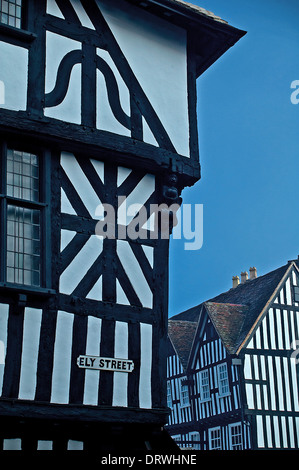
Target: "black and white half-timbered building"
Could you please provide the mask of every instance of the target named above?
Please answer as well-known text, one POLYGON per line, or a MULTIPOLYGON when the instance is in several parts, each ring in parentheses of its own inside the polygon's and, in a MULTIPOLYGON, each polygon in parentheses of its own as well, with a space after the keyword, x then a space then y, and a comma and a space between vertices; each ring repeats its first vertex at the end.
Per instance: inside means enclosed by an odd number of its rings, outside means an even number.
POLYGON ((182 447, 205 450, 299 450, 299 383, 298 379, 299 337, 299 261, 295 260, 265 275, 257 277, 255 268, 251 268, 249 280, 247 272, 242 273, 240 284, 238 275, 233 279, 234 287, 225 293, 173 317, 169 320, 168 385, 168 401, 171 411, 167 428, 172 437, 182 447))
POLYGON ((0 448, 4 450, 60 450, 75 449, 94 450, 155 448, 155 442, 166 447, 161 429, 167 421, 166 383, 168 261, 168 236, 162 237, 157 214, 149 211, 150 206, 180 202, 180 193, 185 186, 194 184, 200 177, 196 112, 196 79, 244 34, 209 12, 179 0, 0 0, 0 268, 0 448))

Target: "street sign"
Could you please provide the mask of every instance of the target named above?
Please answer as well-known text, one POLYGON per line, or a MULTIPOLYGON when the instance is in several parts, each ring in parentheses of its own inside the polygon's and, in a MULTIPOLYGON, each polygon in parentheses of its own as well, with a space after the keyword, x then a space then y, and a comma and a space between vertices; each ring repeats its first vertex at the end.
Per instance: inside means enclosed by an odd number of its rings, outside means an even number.
POLYGON ((80 355, 77 359, 77 364, 79 368, 110 371, 115 372, 132 372, 134 368, 134 364, 132 360, 116 358, 110 358, 95 356, 90 356, 80 355))

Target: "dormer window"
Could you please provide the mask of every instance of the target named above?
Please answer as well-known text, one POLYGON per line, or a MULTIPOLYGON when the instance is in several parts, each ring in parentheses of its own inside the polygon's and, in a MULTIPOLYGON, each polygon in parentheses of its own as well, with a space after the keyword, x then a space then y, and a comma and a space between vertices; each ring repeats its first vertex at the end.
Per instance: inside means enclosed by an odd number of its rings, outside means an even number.
POLYGON ((0 23, 6 25, 11 26, 17 28, 22 28, 22 19, 23 15, 22 6, 23 8, 22 2, 24 5, 24 0, 0 0, 0 23))

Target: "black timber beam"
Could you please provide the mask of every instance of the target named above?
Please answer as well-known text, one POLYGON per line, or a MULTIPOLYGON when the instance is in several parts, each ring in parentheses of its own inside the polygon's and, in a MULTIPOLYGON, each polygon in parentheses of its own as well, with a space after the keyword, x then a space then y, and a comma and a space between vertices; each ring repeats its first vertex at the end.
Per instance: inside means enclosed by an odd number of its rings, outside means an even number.
POLYGON ((131 423, 157 425, 165 425, 168 418, 168 410, 163 408, 147 409, 134 408, 130 407, 100 406, 75 405, 69 404, 52 404, 34 401, 8 399, 0 398, 0 415, 1 419, 8 418, 17 418, 41 420, 51 422, 56 421, 62 423, 73 423, 77 422, 84 423, 131 423))
POLYGON ((3 109, 0 114, 0 133, 7 138, 20 140, 21 133, 22 139, 37 145, 46 145, 54 150, 66 148, 71 152, 92 153, 94 157, 102 160, 143 169, 152 173, 158 174, 171 172, 180 175, 180 180, 182 187, 194 184, 200 177, 200 163, 194 160, 180 155, 128 137, 115 135, 109 132, 74 124, 67 123, 53 119, 44 118, 36 119, 21 111, 17 112, 3 109))

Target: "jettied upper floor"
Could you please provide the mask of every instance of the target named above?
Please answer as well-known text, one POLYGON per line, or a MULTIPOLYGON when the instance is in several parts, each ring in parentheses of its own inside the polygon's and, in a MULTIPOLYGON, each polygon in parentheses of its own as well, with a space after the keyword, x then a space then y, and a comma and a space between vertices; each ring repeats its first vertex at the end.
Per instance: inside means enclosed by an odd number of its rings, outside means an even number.
POLYGON ((206 10, 180 0, 31 0, 23 4, 21 28, 0 24, 0 39, 1 81, 5 95, 0 103, 0 128, 39 139, 63 145, 71 151, 82 150, 82 145, 101 158, 136 167, 141 167, 155 173, 168 170, 180 176, 181 187, 192 184, 200 178, 196 109, 196 79, 215 61, 245 34, 206 10))

